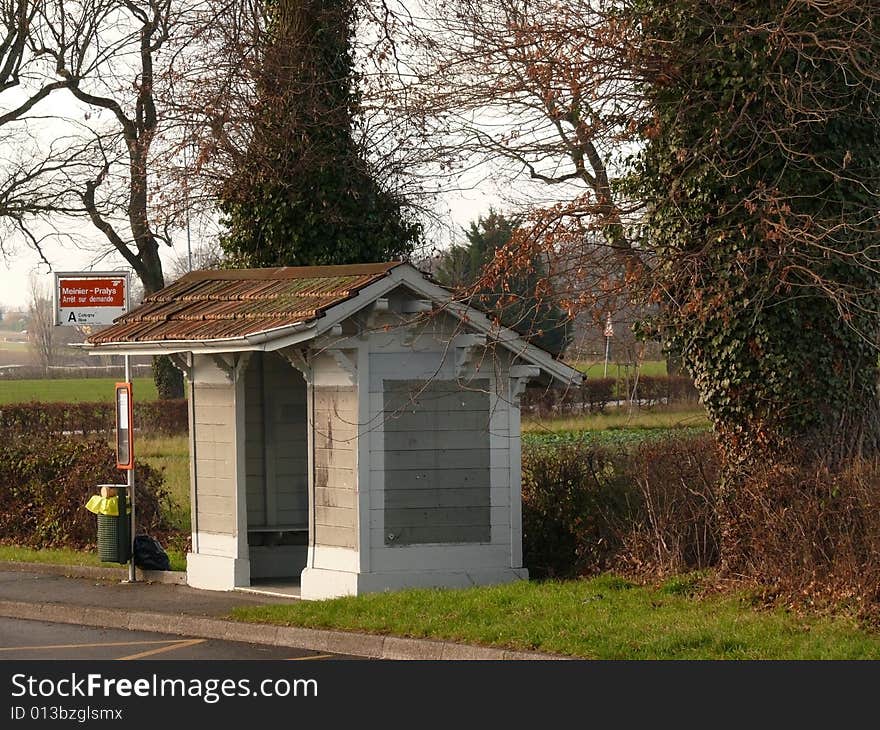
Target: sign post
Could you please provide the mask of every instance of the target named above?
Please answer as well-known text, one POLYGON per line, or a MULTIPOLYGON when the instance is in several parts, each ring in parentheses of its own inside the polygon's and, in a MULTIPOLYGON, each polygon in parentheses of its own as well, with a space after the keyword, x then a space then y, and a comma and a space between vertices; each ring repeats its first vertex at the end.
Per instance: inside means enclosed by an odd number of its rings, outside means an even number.
MULTIPOLYGON (((55 326, 79 326, 84 327, 108 325, 120 316, 126 313, 129 307, 129 272, 55 272, 54 296, 55 300, 55 326)), ((136 582, 136 576, 134 559, 135 517, 135 489, 133 431, 133 406, 130 355, 124 354, 125 382, 116 384, 115 396, 116 406, 116 440, 117 468, 127 472, 127 495, 130 508, 130 524, 131 554, 129 568, 129 582, 136 582)))
POLYGON ((604 332, 606 346, 605 350, 604 373, 603 377, 607 378, 607 372, 610 350, 610 341, 614 334, 611 315, 610 312, 607 316, 604 332))
POLYGON ((125 382, 115 384, 116 420, 116 442, 117 468, 127 471, 127 496, 130 509, 130 536, 131 542, 129 572, 129 582, 136 583, 136 575, 134 559, 135 517, 135 498, 133 426, 133 407, 132 388, 129 356, 125 355, 125 382))

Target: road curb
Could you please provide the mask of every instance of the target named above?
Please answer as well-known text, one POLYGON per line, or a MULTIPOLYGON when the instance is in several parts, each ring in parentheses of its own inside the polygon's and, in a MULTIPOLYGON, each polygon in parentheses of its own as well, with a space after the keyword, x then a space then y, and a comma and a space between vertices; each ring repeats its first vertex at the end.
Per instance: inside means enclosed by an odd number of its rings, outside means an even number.
POLYGON ((510 650, 433 640, 273 625, 246 623, 208 617, 143 611, 129 611, 99 607, 0 600, 0 617, 107 628, 119 628, 239 642, 330 652, 379 659, 414 660, 562 660, 569 658, 557 655, 510 650))
MULTIPOLYGON (((66 577, 124 581, 128 579, 128 568, 118 568, 99 566, 84 566, 12 561, 0 561, 0 569, 6 569, 24 572, 57 575, 66 577)), ((179 585, 186 585, 186 573, 182 571, 165 571, 143 570, 136 567, 136 576, 138 581, 179 585)))

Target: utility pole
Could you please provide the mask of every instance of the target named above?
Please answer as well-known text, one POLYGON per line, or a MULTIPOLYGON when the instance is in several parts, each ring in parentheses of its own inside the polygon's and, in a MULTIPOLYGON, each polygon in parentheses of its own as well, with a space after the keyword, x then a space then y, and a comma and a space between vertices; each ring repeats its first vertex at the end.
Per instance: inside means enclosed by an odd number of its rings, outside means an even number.
POLYGON ((188 170, 187 149, 185 146, 183 151, 184 159, 184 187, 185 205, 186 227, 186 233, 188 260, 188 271, 192 272, 193 268, 193 264, 191 242, 190 217, 189 192, 188 187, 188 170))
MULTIPOLYGON (((132 454, 130 469, 129 467, 126 472, 127 480, 127 495, 130 508, 130 542, 129 582, 134 584, 137 580, 136 574, 135 557, 136 516, 135 509, 135 474, 134 459, 132 454)), ((126 353, 124 356, 125 368, 125 381, 128 385, 130 394, 132 385, 130 355, 126 353)), ((129 443, 133 453, 133 443, 134 425, 132 421, 130 428, 129 443)), ((120 515, 120 519, 124 519, 125 515, 120 515)))

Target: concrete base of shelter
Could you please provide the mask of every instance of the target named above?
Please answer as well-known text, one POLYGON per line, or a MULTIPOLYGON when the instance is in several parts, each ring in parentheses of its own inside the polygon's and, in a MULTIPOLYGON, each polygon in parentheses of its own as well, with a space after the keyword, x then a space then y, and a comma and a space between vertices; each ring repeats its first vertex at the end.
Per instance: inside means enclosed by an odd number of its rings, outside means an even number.
POLYGON ((409 588, 464 588, 479 585, 492 585, 528 579, 528 571, 524 568, 506 568, 471 570, 420 570, 373 573, 355 573, 317 568, 307 568, 302 572, 301 587, 301 598, 315 600, 409 588))
POLYGON ((190 587, 208 590, 232 590, 238 587, 250 585, 250 561, 246 559, 201 554, 187 553, 187 583, 190 587))

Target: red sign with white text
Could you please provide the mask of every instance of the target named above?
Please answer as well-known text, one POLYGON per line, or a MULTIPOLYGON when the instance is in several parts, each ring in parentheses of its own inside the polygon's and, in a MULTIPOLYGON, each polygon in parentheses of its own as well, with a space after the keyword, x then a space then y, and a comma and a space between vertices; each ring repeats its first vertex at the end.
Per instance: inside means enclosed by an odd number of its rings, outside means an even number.
POLYGON ((61 307, 125 307, 124 279, 59 279, 60 297, 61 307))
POLYGON ((127 279, 125 275, 116 276, 70 277, 59 275, 56 283, 57 323, 61 325, 98 325, 111 324, 115 318, 125 313, 127 302, 127 279))

